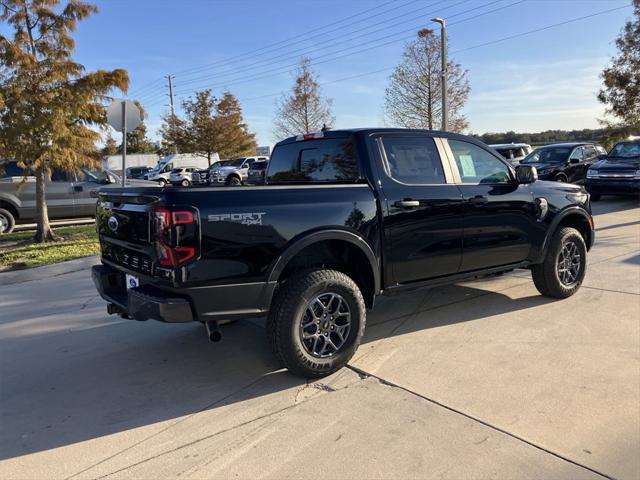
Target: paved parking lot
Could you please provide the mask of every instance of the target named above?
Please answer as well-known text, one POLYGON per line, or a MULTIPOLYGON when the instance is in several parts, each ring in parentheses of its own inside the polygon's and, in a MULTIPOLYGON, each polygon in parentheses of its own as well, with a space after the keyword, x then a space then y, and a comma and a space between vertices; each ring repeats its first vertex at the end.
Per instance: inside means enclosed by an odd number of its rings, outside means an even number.
POLYGON ((106 315, 104 302, 96 295, 86 269, 36 280, 2 285, 0 299, 0 478, 9 478, 284 478, 599 478, 640 479, 640 208, 635 200, 605 200, 595 205, 597 238, 585 284, 577 295, 561 302, 539 297, 526 270, 499 277, 382 299, 370 317, 366 338, 350 367, 319 382, 306 383, 279 369, 267 348, 262 321, 246 321, 225 327, 223 343, 209 345, 201 326, 126 321, 106 315))

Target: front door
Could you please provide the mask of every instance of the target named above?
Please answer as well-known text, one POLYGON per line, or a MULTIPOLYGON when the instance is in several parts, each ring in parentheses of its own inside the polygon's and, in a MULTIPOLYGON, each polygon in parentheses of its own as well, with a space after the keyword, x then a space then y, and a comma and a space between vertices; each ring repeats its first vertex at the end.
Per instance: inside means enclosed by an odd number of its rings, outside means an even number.
POLYGON ((464 200, 464 239, 462 261, 460 271, 465 272, 518 263, 528 259, 536 229, 536 209, 530 185, 521 185, 516 183, 511 170, 504 161, 498 158, 487 149, 471 142, 449 139, 447 152, 452 159, 451 165, 464 200))
POLYGON ((387 265, 393 273, 393 284, 404 284, 458 273, 462 250, 462 198, 460 190, 454 185, 449 164, 441 160, 441 140, 424 133, 403 134, 385 134, 377 138, 380 155, 378 166, 380 170, 381 185, 386 204, 384 215, 387 265))

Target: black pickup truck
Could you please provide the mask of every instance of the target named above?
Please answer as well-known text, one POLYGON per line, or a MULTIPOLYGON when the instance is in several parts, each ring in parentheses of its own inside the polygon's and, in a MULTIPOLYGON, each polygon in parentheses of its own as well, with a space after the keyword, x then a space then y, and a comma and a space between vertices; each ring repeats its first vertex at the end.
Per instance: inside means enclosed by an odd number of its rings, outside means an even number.
POLYGON ((211 187, 178 189, 134 188, 101 192, 97 208, 97 223, 102 251, 102 264, 93 268, 93 280, 102 297, 109 301, 108 312, 137 320, 154 319, 167 322, 203 322, 212 341, 220 339, 219 322, 266 315, 268 336, 277 356, 290 371, 306 377, 322 377, 344 366, 356 351, 365 330, 366 309, 373 308, 376 297, 418 287, 438 285, 528 267, 538 290, 545 296, 564 299, 577 291, 585 275, 587 253, 595 239, 589 196, 581 186, 537 180, 536 168, 525 165, 513 168, 485 145, 469 137, 446 132, 394 129, 356 129, 301 135, 277 143, 267 171, 265 185, 240 188, 211 187))

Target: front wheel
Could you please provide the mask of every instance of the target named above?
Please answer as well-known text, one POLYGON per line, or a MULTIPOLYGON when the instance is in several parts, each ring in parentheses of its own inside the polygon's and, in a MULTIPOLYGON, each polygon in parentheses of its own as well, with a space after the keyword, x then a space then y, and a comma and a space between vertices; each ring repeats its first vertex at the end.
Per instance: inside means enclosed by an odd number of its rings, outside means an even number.
POLYGON ((167 183, 166 179, 162 178, 158 181, 159 186, 161 187, 165 187, 167 183))
POLYGON ((562 183, 566 183, 568 182, 568 178, 563 174, 560 174, 556 176, 555 181, 558 182, 562 183))
POLYGON ((240 186, 241 184, 241 179, 235 176, 231 176, 226 182, 228 186, 240 186))
POLYGON ((532 276, 535 286, 541 294, 548 297, 561 299, 569 297, 578 291, 586 273, 586 245, 582 236, 575 228, 565 227, 554 233, 543 263, 532 266, 532 276))
POLYGON ((362 295, 358 287, 352 279, 343 273, 332 270, 306 270, 294 274, 279 286, 270 311, 267 323, 267 333, 273 350, 283 365, 294 374, 307 378, 319 378, 330 374, 345 366, 357 350, 364 332, 366 320, 366 310, 362 295))
POLYGON ((190 186, 190 182, 187 180, 185 179, 181 181, 181 185, 182 187, 186 187, 190 186))

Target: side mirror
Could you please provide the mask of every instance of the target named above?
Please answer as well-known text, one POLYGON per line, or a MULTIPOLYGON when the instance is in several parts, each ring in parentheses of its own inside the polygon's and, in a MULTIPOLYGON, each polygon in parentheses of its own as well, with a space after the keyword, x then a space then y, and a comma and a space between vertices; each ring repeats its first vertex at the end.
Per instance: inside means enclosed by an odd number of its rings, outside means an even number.
POLYGON ((581 159, 577 158, 570 158, 569 162, 572 164, 577 164, 579 163, 581 159))
POLYGON ((516 174, 516 180, 518 184, 529 184, 535 182, 538 178, 537 170, 534 166, 528 165, 518 165, 515 170, 516 174))

